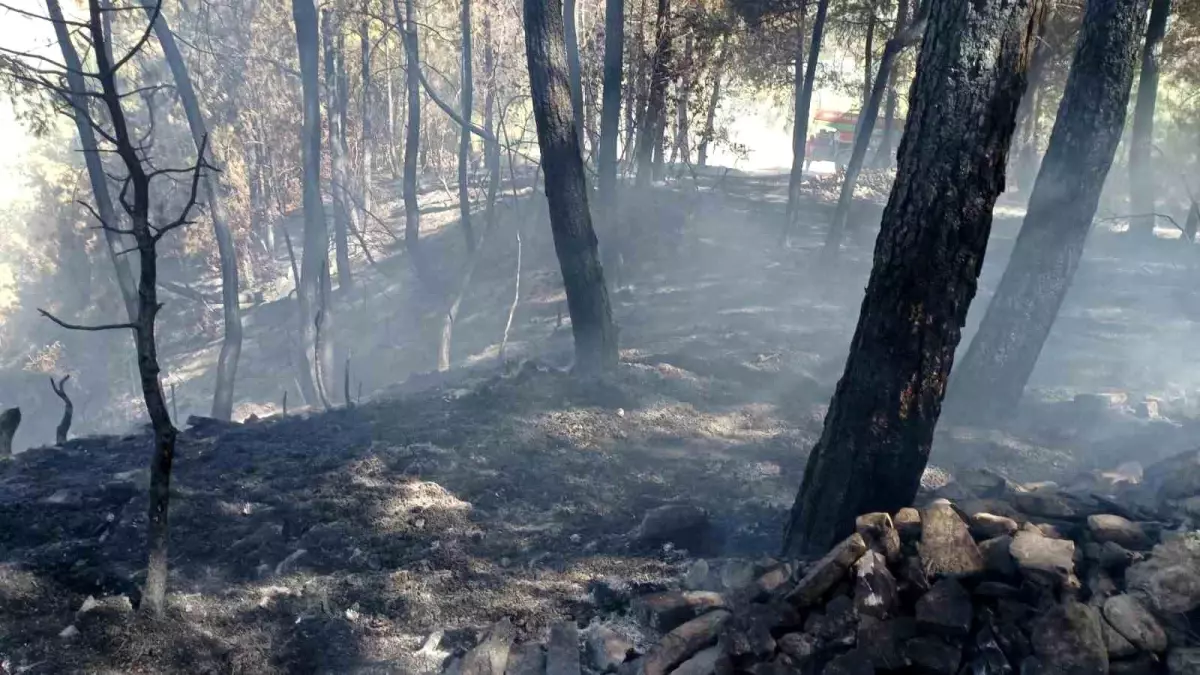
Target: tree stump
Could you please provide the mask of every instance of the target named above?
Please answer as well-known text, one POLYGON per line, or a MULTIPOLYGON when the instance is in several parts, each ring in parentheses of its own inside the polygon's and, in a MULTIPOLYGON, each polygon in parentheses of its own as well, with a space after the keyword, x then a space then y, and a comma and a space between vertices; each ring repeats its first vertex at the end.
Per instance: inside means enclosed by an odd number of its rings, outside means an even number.
POLYGON ((0 413, 0 458, 12 457, 12 441, 21 420, 21 413, 19 408, 11 408, 0 413))

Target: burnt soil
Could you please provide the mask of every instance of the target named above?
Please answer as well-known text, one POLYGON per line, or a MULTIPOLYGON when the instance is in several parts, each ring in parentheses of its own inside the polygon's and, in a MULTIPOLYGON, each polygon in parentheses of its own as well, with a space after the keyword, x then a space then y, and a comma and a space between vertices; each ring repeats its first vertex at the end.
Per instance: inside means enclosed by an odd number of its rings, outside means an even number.
MULTIPOLYGON (((157 623, 129 610, 143 578, 149 434, 74 439, 61 447, 31 449, 0 468, 0 673, 436 673, 441 657, 419 649, 430 633, 444 630, 441 652, 474 641, 476 629, 510 616, 521 639, 539 639, 552 621, 573 617, 581 626, 606 609, 600 588, 631 585, 635 592, 670 585, 689 559, 699 556, 757 557, 776 553, 787 512, 845 357, 870 259, 870 226, 848 250, 837 274, 818 267, 815 250, 829 209, 814 203, 808 228, 780 247, 777 230, 784 180, 747 176, 726 180, 693 211, 683 244, 656 248, 630 269, 630 284, 613 298, 623 346, 621 367, 604 379, 580 380, 569 373, 569 325, 556 327, 557 303, 531 283, 513 332, 519 359, 476 358, 444 375, 421 375, 379 390, 352 408, 278 416, 242 425, 199 425, 182 433, 173 472, 169 612, 157 623), (640 546, 632 534, 646 510, 672 502, 699 505, 711 515, 714 535, 693 550, 640 546), (78 613, 89 595, 101 606, 78 613)), ((935 445, 932 474, 984 465, 1021 480, 1060 480, 1135 458, 1145 463, 1187 447, 1194 435, 1193 410, 1177 392, 1195 388, 1192 374, 1150 358, 1131 368, 1150 340, 1168 341, 1191 330, 1191 265, 1177 244, 1130 259, 1110 234, 1098 233, 1044 357, 1025 410, 1003 430, 942 426, 935 445), (1073 401, 1074 393, 1119 392, 1125 402, 1157 395, 1166 417, 1141 419, 1121 405, 1101 412, 1073 401)), ((495 264, 482 265, 473 303, 506 312, 511 250, 495 245, 495 264)), ((978 307, 997 280, 1020 220, 1000 216, 978 307)), ((528 238, 528 280, 553 275, 549 242, 528 238)), ((700 198, 664 192, 664 201, 700 198)), ((469 326, 483 310, 466 311, 469 326)))

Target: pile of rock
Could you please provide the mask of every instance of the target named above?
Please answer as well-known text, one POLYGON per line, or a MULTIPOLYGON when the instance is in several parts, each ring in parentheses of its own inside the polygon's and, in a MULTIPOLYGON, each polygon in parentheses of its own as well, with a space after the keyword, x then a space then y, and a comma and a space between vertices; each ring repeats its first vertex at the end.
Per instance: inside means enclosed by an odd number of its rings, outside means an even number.
MULTIPOLYGON (((636 598, 621 612, 654 637, 640 647, 605 625, 591 625, 580 638, 573 623, 554 630, 547 647, 525 645, 513 652, 524 655, 497 670, 480 667, 479 649, 496 650, 487 640, 450 666, 471 673, 574 675, 585 671, 626 675, 795 674, 845 675, 896 672, 948 675, 1160 673, 1200 675, 1200 641, 1189 625, 1200 607, 1200 532, 1172 531, 1163 522, 1138 519, 1147 509, 1127 508, 1110 497, 1064 490, 1052 484, 1019 486, 993 474, 976 471, 923 498, 923 507, 860 516, 854 532, 815 563, 779 561, 725 566, 716 574, 707 561, 697 561, 681 581, 681 587, 636 598)), ((1175 475, 1174 502, 1192 497, 1175 475)))

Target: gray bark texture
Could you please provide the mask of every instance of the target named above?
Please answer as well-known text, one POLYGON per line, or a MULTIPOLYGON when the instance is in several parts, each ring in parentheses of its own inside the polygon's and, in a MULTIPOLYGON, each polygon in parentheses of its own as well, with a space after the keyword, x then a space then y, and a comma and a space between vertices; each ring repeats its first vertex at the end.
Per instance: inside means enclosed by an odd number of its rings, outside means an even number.
POLYGON ((1144 24, 1148 0, 1088 0, 1074 59, 1051 137, 1010 262, 954 380, 952 403, 954 418, 992 423, 1012 413, 1016 408, 1078 266, 1104 184, 1124 128, 1141 28, 1144 24))
MULTIPOLYGON (((805 159, 812 94, 820 52, 823 33, 830 0, 818 0, 817 13, 814 21, 803 81, 802 82, 798 71, 804 42, 804 31, 800 30, 800 43, 798 47, 796 66, 797 70, 794 81, 795 91, 795 115, 793 130, 793 162, 789 178, 788 199, 784 235, 787 236, 795 226, 799 211, 799 202, 802 196, 801 189, 805 159)), ((805 9, 802 2, 801 13, 805 9)))
POLYGON ((545 185, 554 242, 564 282, 575 345, 575 369, 587 373, 615 368, 618 359, 616 326, 613 322, 607 289, 597 252, 597 243, 588 206, 581 155, 570 108, 570 88, 567 75, 561 0, 524 0, 526 47, 534 114, 545 177, 545 185))
POLYGON ((785 532, 784 551, 787 556, 824 553, 835 541, 853 531, 855 516, 872 511, 893 512, 912 503, 925 467, 954 353, 983 262, 996 198, 1003 191, 1005 162, 1043 0, 933 0, 910 97, 911 106, 900 148, 897 177, 883 215, 871 273, 846 365, 826 415, 822 436, 813 449, 785 532))
POLYGON ((296 355, 297 380, 306 404, 315 405, 319 402, 309 355, 315 355, 315 337, 312 318, 321 271, 328 258, 328 233, 320 187, 321 143, 318 24, 318 16, 312 0, 293 0, 292 5, 301 74, 303 113, 301 136, 302 172, 302 200, 304 216, 304 244, 301 263, 301 272, 297 287, 299 332, 300 338, 296 355))
POLYGON ((1168 19, 1171 9, 1171 0, 1154 0, 1142 54, 1141 66, 1130 145, 1129 167, 1130 173, 1130 195, 1131 213, 1135 215, 1130 224, 1131 231, 1146 238, 1152 238, 1155 221, 1155 190, 1154 167, 1151 156, 1162 44, 1165 37, 1168 19))
MULTIPOLYGON (((221 275, 224 334, 217 365, 217 375, 211 415, 216 419, 227 421, 231 420, 237 369, 241 351, 243 334, 239 302, 239 273, 237 253, 214 173, 208 172, 203 179, 208 212, 212 220, 217 247, 221 275)), ((200 149, 208 135, 207 126, 185 62, 165 17, 159 15, 154 25, 154 30, 174 79, 196 149, 200 149)), ((148 17, 153 18, 153 9, 147 5, 146 10, 148 17)))

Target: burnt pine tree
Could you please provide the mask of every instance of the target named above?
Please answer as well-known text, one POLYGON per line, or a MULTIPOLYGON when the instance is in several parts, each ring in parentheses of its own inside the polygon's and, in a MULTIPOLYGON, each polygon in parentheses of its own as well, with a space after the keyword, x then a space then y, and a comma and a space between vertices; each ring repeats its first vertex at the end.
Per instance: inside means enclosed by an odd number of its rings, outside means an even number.
MULTIPOLYGON (((236 376, 242 345, 242 326, 239 303, 239 275, 237 253, 220 196, 216 179, 210 172, 204 175, 204 192, 217 246, 221 277, 224 335, 217 363, 216 382, 211 414, 215 419, 231 420, 236 376)), ((197 151, 208 136, 207 126, 186 65, 165 16, 158 16, 155 21, 150 5, 145 7, 149 20, 154 21, 153 27, 173 77, 197 151)))
MULTIPOLYGON (((469 194, 469 167, 471 144, 471 131, 468 124, 461 127, 457 163, 460 218, 468 252, 473 252, 476 244, 471 221, 471 210, 469 194)), ((471 0, 462 0, 461 13, 461 73, 460 116, 469 123, 472 118, 473 104, 473 92, 471 0)))
MULTIPOLYGON (((127 216, 128 227, 101 220, 100 227, 133 237, 140 265, 136 313, 127 323, 87 326, 68 323, 43 310, 42 314, 64 328, 89 331, 110 330, 131 330, 134 336, 140 385, 154 435, 154 450, 151 461, 147 539, 148 559, 146 580, 139 608, 160 618, 164 611, 168 571, 168 516, 171 472, 177 435, 169 414, 161 384, 155 332, 155 319, 161 306, 157 294, 157 244, 167 234, 188 224, 207 165, 204 159, 206 139, 200 140, 196 163, 188 169, 153 168, 148 159, 145 146, 133 136, 124 106, 126 95, 118 90, 118 71, 144 47, 152 29, 148 25, 142 39, 116 61, 108 44, 100 0, 88 0, 88 21, 82 27, 90 40, 96 71, 90 72, 79 70, 76 74, 99 82, 100 91, 95 94, 105 115, 94 115, 87 106, 74 112, 84 115, 88 125, 99 132, 124 169, 120 202, 127 216), (178 216, 169 223, 152 219, 152 185, 155 180, 190 173, 187 199, 178 216)), ((61 13, 51 0, 51 20, 57 24, 62 22, 61 13)), ((62 96, 67 91, 43 79, 41 83, 62 96)), ((159 16, 160 8, 157 3, 151 6, 150 23, 159 16)))
MULTIPOLYGON (((798 217, 806 149, 808 124, 811 106, 812 95, 824 28, 830 0, 819 0, 817 6, 803 79, 801 79, 799 71, 802 60, 804 41, 804 31, 800 30, 800 41, 797 49, 794 84, 795 90, 795 106, 793 128, 793 161, 789 177, 788 198, 784 231, 785 238, 791 231, 798 217)), ((806 9, 805 0, 801 0, 800 11, 802 18, 806 9)))
POLYGON ((1017 405, 1075 273, 1107 174, 1123 131, 1141 30, 1145 20, 1148 0, 1088 0, 1074 58, 1045 157, 1031 195, 1028 210, 1009 263, 954 382, 952 403, 955 419, 991 422, 1011 413, 1017 405))
POLYGON ((575 345, 575 366, 578 371, 589 373, 615 368, 618 359, 616 326, 613 322, 608 294, 597 252, 597 243, 588 206, 580 148, 570 107, 570 88, 567 73, 561 0, 524 0, 525 39, 534 115, 545 178, 545 186, 554 243, 564 282, 575 345))
POLYGON ((584 149, 584 99, 578 39, 576 12, 577 0, 564 0, 563 14, 568 70, 571 89, 571 95, 573 118, 580 144, 581 154, 584 149))
POLYGON ((621 111, 621 92, 623 71, 624 41, 624 0, 606 0, 605 35, 600 133, 597 161, 600 213, 604 235, 602 254, 604 267, 608 270, 610 282, 614 282, 619 278, 618 225, 617 183, 619 127, 621 111))
POLYGON ((405 77, 407 118, 403 165, 403 197, 405 208, 405 246, 417 269, 421 269, 422 259, 419 253, 420 215, 417 197, 418 186, 417 165, 420 152, 420 134, 421 118, 419 68, 419 48, 416 21, 415 0, 404 0, 404 13, 400 9, 400 0, 392 0, 398 24, 402 24, 402 37, 405 47, 406 62, 405 77))
POLYGON ((321 28, 327 124, 327 143, 329 150, 331 177, 330 193, 333 205, 335 254, 340 285, 344 288, 353 287, 353 281, 349 257, 348 231, 353 208, 346 187, 349 182, 346 154, 343 142, 345 131, 342 112, 342 88, 339 75, 340 63, 344 58, 340 39, 341 19, 329 9, 321 9, 321 28))
POLYGON ((1151 155, 1155 111, 1160 67, 1159 60, 1171 7, 1171 0, 1154 0, 1144 43, 1129 154, 1131 222, 1130 231, 1146 238, 1152 238, 1155 221, 1155 185, 1151 155))
POLYGON ((832 399, 821 438, 813 449, 785 532, 784 553, 800 556, 825 551, 838 538, 852 531, 856 515, 876 511, 892 512, 913 502, 927 459, 953 357, 985 254, 996 197, 1003 191, 1005 159, 1025 81, 1025 70, 1044 0, 933 0, 910 97, 911 105, 899 153, 899 166, 876 244, 874 263, 844 372, 832 399))
POLYGON ((320 189, 321 138, 319 70, 318 19, 313 0, 293 0, 292 5, 301 75, 303 110, 303 120, 300 140, 302 160, 302 201, 304 217, 304 246, 299 280, 297 286, 299 333, 300 338, 296 355, 297 379, 307 405, 315 405, 319 402, 310 357, 315 357, 314 305, 317 299, 319 277, 327 264, 328 233, 320 189))
POLYGON ((667 87, 670 79, 671 59, 672 54, 671 45, 672 40, 670 22, 670 0, 657 0, 657 8, 655 28, 655 49, 652 59, 651 76, 645 111, 638 123, 635 183, 637 187, 645 187, 652 182, 654 154, 663 141, 667 87))

